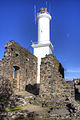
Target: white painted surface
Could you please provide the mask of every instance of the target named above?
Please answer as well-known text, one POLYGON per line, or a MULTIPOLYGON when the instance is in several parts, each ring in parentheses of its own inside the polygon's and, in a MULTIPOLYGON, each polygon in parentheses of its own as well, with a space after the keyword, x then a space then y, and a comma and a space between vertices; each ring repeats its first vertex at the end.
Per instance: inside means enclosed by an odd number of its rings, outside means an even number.
POLYGON ((52 52, 49 47, 50 46, 44 46, 46 47, 42 47, 34 48, 34 55, 39 58, 42 58, 49 54, 53 53, 52 52))
POLYGON ((40 84, 40 70, 41 58, 42 58, 49 54, 52 54, 53 46, 51 42, 50 41, 50 23, 51 17, 49 13, 48 12, 44 12, 42 13, 38 13, 37 17, 38 25, 38 39, 37 44, 33 43, 32 46, 34 49, 34 54, 38 59, 37 75, 37 84, 40 84))
POLYGON ((37 16, 38 26, 38 43, 48 43, 50 40, 50 23, 51 17, 48 13, 44 13, 40 14, 40 12, 37 16))

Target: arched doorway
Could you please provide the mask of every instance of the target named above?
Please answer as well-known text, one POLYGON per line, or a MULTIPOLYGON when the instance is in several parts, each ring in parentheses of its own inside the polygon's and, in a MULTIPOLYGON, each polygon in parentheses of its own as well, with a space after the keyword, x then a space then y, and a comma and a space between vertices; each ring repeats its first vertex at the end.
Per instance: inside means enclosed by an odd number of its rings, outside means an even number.
POLYGON ((20 85, 20 68, 17 66, 13 66, 13 88, 15 88, 19 89, 20 85))

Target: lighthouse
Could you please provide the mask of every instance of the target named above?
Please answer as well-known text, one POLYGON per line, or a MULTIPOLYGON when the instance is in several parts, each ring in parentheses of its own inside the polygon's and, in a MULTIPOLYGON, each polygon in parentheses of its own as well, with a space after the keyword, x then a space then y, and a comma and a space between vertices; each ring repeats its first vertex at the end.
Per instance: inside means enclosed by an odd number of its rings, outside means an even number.
POLYGON ((38 58, 37 73, 37 85, 39 88, 40 82, 40 70, 41 58, 45 57, 47 55, 52 54, 53 46, 50 40, 50 25, 51 15, 48 13, 47 8, 41 8, 37 15, 38 29, 38 35, 37 42, 36 43, 32 43, 32 47, 34 48, 34 55, 38 58))

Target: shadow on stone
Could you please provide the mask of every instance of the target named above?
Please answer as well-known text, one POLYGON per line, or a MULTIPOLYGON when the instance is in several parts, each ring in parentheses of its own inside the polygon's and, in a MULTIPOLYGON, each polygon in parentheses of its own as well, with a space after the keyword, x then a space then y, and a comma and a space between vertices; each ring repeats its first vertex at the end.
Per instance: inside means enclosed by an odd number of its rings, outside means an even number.
POLYGON ((27 86, 26 84, 25 90, 29 92, 30 93, 34 94, 35 95, 39 95, 39 88, 37 88, 37 84, 31 85, 32 84, 28 84, 27 86))
POLYGON ((80 93, 76 87, 75 89, 75 98, 76 100, 80 100, 80 93))
POLYGON ((70 113, 71 113, 71 109, 72 111, 75 110, 71 107, 71 103, 69 104, 67 104, 67 108, 70 113))
POLYGON ((61 63, 59 63, 59 70, 58 70, 64 79, 64 69, 61 63))

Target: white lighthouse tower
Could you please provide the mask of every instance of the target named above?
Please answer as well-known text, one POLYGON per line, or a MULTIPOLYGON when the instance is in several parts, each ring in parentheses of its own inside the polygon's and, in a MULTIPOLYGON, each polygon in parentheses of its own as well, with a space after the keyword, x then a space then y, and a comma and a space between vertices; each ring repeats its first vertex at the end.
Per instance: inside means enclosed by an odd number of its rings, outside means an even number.
POLYGON ((50 24, 51 16, 48 12, 46 8, 41 8, 38 14, 37 15, 38 29, 38 41, 37 42, 32 44, 32 46, 34 49, 34 54, 38 59, 38 65, 37 69, 38 67, 37 72, 37 83, 39 86, 40 82, 40 70, 41 58, 42 58, 49 54, 52 54, 53 46, 50 40, 50 24))

